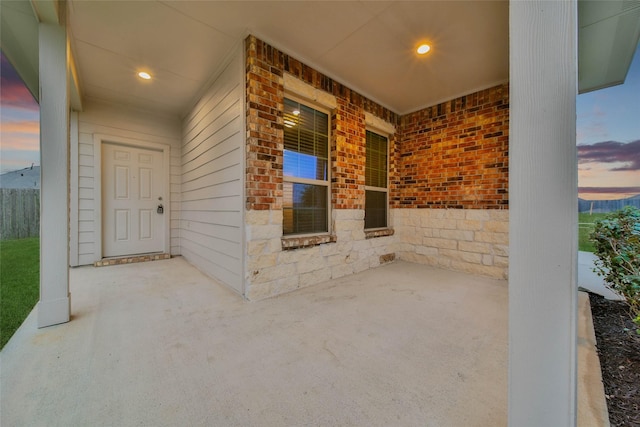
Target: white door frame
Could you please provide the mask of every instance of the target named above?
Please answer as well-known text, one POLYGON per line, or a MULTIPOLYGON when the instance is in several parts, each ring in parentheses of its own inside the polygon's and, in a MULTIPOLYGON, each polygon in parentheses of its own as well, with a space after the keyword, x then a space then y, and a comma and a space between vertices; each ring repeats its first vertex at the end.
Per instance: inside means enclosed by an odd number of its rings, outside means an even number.
POLYGON ((147 141, 111 135, 101 134, 94 134, 94 200, 95 248, 94 252, 96 257, 95 261, 100 261, 103 257, 102 235, 103 231, 102 216, 102 143, 112 143, 130 146, 135 148, 150 149, 162 152, 164 175, 163 179, 166 196, 163 198, 164 212, 163 218, 164 224, 164 253, 170 253, 170 244, 171 240, 170 229, 171 206, 170 193, 170 145, 147 141))

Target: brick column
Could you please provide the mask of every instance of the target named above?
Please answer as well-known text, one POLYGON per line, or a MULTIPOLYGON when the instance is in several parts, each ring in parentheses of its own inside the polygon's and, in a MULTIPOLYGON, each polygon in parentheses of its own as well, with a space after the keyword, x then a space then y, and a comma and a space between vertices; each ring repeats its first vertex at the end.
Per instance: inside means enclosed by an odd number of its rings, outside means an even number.
POLYGON ((365 193, 366 134, 364 110, 342 98, 337 98, 337 107, 331 119, 331 168, 332 172, 331 199, 333 209, 364 209, 365 193))
POLYGON ((274 52, 278 55, 277 51, 250 36, 246 40, 246 130, 247 134, 246 155, 246 210, 281 210, 283 189, 283 121, 284 99, 283 74, 281 69, 272 65, 274 52))

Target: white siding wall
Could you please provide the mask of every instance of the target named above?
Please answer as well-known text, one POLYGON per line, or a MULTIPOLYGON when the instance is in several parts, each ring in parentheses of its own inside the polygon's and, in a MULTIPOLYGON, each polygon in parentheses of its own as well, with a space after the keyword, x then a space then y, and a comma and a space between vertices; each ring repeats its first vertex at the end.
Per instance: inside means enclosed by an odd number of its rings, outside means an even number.
POLYGON ((243 74, 242 56, 237 54, 186 117, 183 122, 182 154, 182 215, 180 223, 181 247, 183 257, 207 274, 230 286, 239 293, 243 292, 242 231, 244 205, 243 194, 243 145, 243 74))
MULTIPOLYGON (((176 255, 180 254, 179 228, 180 210, 180 121, 178 117, 155 115, 121 106, 94 100, 87 100, 83 113, 79 113, 78 138, 78 212, 77 219, 78 255, 77 265, 90 264, 98 260, 99 249, 96 245, 97 234, 99 229, 94 221, 96 204, 94 199, 101 193, 95 187, 96 181, 94 163, 94 134, 102 134, 124 138, 171 145, 170 172, 170 186, 171 214, 170 223, 171 254, 176 255)), ((75 260, 70 260, 73 266, 75 260)))

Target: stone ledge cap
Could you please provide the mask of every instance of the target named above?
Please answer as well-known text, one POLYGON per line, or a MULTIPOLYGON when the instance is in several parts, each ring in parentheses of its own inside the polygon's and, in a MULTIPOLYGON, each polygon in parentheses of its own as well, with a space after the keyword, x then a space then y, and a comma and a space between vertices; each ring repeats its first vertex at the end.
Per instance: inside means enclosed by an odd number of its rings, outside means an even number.
POLYGON ((333 243, 337 241, 336 235, 319 235, 317 236, 295 237, 282 237, 281 240, 282 246, 282 250, 290 250, 295 249, 315 246, 328 243, 333 243))
POLYGON ((381 229, 377 230, 365 230, 365 239, 377 238, 378 237, 390 236, 394 235, 394 229, 381 229))

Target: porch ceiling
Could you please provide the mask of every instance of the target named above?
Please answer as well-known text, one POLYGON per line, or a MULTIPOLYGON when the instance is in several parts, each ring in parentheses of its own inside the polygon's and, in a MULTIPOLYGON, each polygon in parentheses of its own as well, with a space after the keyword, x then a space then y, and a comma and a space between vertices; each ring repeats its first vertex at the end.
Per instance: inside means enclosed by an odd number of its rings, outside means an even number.
MULTIPOLYGON (((508 1, 466 1, 458 2, 416 1, 273 2, 185 1, 93 1, 69 0, 72 45, 79 68, 81 91, 86 96, 113 101, 152 111, 184 114, 228 56, 247 34, 251 33, 400 114, 409 112, 508 80, 508 1), (418 58, 413 51, 420 41, 429 41, 434 48, 426 57, 418 58), (153 81, 142 83, 134 73, 144 67, 154 75, 153 81)), ((579 90, 583 92, 623 83, 640 35, 640 1, 593 1, 579 0, 579 90)), ((5 0, 0 3, 2 26, 1 47, 37 99, 38 89, 37 17, 31 2, 5 0)), ((38 0, 39 5, 53 0, 38 0)))
POLYGON ((508 80, 508 1, 426 2, 385 1, 225 2, 178 1, 112 2, 71 0, 71 32, 83 91, 86 96, 119 102, 145 109, 184 114, 201 90, 247 34, 253 34, 396 112, 405 113, 508 80), (423 40, 432 45, 432 51, 424 57, 417 57, 415 49, 423 40), (136 78, 136 70, 146 69, 155 77, 149 83, 136 78))

